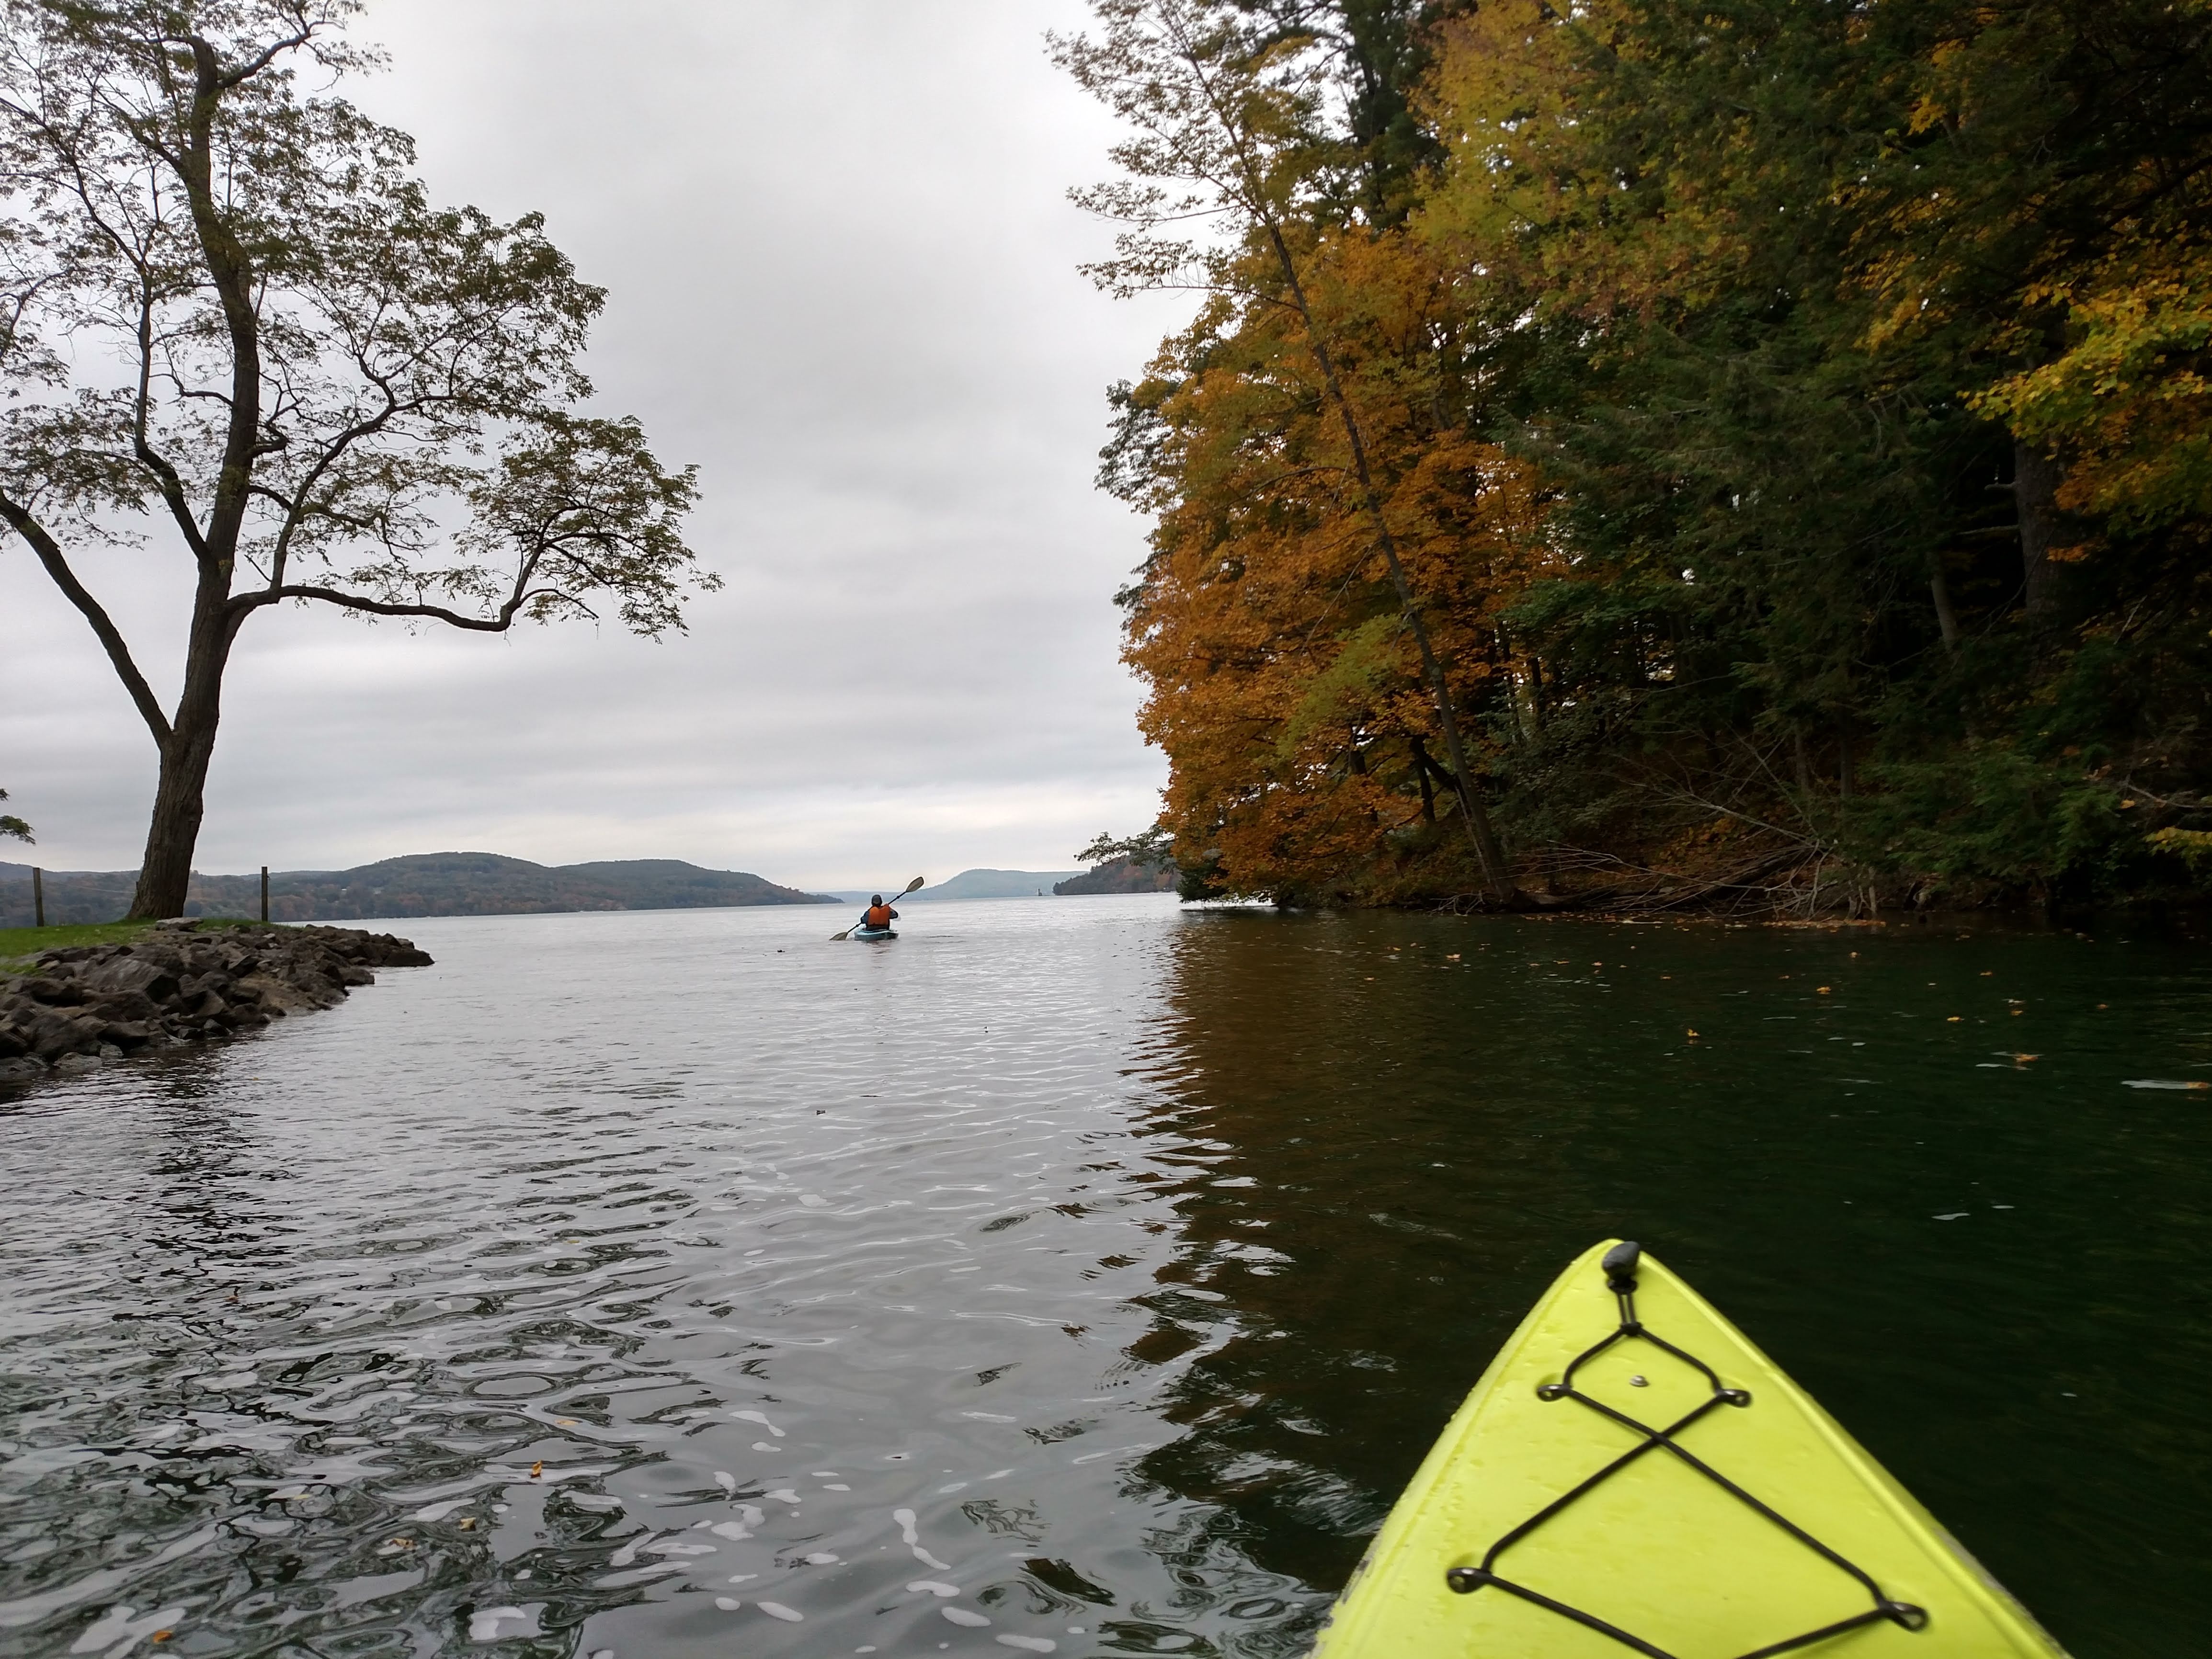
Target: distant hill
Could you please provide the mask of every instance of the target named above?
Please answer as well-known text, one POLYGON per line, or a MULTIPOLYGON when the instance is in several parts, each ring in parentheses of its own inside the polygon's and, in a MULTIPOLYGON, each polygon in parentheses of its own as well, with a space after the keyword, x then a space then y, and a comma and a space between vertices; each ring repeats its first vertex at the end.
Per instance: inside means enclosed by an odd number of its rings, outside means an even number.
POLYGON ((1177 871, 1172 864, 1156 867, 1138 863, 1125 856, 1098 866, 1084 873, 1056 884, 1052 890, 1059 896, 1145 893, 1173 890, 1176 886, 1177 871))
POLYGON ((959 900, 1042 896, 1051 894, 1057 883, 1083 873, 1079 870, 1048 872, 971 868, 933 887, 926 887, 908 896, 912 900, 959 900))
MULTIPOLYGON (((281 922, 337 921, 372 918, 828 903, 836 901, 772 884, 751 873, 709 870, 673 860, 599 861, 555 867, 486 853, 444 853, 399 857, 344 871, 271 872, 271 918, 281 922)), ((47 872, 44 879, 48 923, 112 921, 127 908, 137 872, 47 872)), ((210 876, 194 873, 189 890, 186 915, 252 916, 258 914, 258 876, 210 876)), ((29 865, 0 862, 0 927, 29 926, 33 917, 29 865)))

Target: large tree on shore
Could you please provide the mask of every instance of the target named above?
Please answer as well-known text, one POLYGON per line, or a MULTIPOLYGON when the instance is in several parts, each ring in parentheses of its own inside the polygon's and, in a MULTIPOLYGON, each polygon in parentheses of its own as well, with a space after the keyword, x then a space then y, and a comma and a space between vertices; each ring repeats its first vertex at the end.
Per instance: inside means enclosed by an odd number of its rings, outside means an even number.
POLYGON ((331 89, 371 60, 342 35, 355 0, 0 0, 0 515, 90 625, 159 747, 160 775, 132 915, 173 916, 183 908, 229 656, 247 620, 280 607, 313 605, 497 634, 520 621, 613 616, 647 636, 681 628, 684 586, 716 586, 681 538, 696 475, 662 467, 635 422, 591 416, 579 360, 605 293, 580 281, 532 214, 504 224, 472 208, 434 208, 413 175, 411 140, 372 121, 331 89), (86 555, 150 534, 190 562, 192 577, 180 692, 166 708, 82 570, 86 555))
MULTIPOLYGON (((1259 498, 1295 483, 1329 498, 1323 513, 1357 524, 1357 557, 1321 583, 1342 589, 1370 564, 1385 578, 1393 614, 1390 635, 1408 641, 1449 765, 1434 767, 1454 793, 1490 898, 1509 902, 1516 893, 1476 774, 1477 749, 1454 686, 1457 654, 1441 630, 1436 584, 1425 580, 1400 500, 1415 448, 1389 441, 1407 385, 1434 369, 1408 350, 1379 372, 1356 361, 1359 350, 1334 296, 1347 265, 1389 263, 1378 246, 1399 213, 1391 168, 1377 165, 1389 127, 1362 132, 1364 102, 1355 97, 1349 118, 1331 108, 1331 74, 1338 62, 1365 63, 1354 27, 1340 36, 1316 25, 1323 8, 1287 4, 1278 12, 1229 0, 1091 0, 1096 33, 1048 36, 1055 61, 1130 129, 1111 153, 1123 176, 1073 195, 1080 204, 1122 226, 1115 257, 1086 268, 1109 293, 1188 289, 1208 297, 1181 354, 1194 370, 1226 331, 1267 337, 1274 362, 1262 375, 1295 406, 1267 416, 1235 449, 1259 465, 1240 488, 1259 498)), ((1279 640, 1244 642, 1244 653, 1275 662, 1310 653, 1279 640)), ((1258 779, 1248 765, 1236 792, 1249 799, 1281 792, 1282 778, 1258 779)), ((1145 659, 1147 619, 1139 613, 1131 656, 1158 685, 1165 676, 1145 659)), ((1175 530, 1164 518, 1152 564, 1172 560, 1175 530)), ((1158 415, 1157 404, 1141 397, 1123 410, 1138 424, 1158 415)), ((1108 469, 1127 473, 1129 424, 1108 469)), ((1205 655, 1176 641, 1168 649, 1189 666, 1205 655)), ((1135 482, 1133 498, 1150 499, 1163 477, 1135 482)), ((1170 483, 1152 504, 1164 507, 1183 490, 1170 483)), ((1150 460, 1176 471, 1165 447, 1150 460)), ((1202 398, 1202 370, 1185 380, 1202 398)))

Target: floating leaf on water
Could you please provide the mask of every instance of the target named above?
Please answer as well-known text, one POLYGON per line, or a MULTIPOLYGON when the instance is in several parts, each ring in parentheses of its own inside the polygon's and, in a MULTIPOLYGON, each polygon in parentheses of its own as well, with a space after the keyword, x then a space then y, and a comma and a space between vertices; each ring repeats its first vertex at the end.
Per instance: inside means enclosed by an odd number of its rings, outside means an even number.
POLYGON ((940 1614, 949 1621, 964 1627, 979 1628, 989 1626, 993 1622, 988 1616, 967 1608, 954 1607, 940 1607, 940 1614))
POLYGON ((2146 1079, 2123 1079, 2123 1086, 2137 1089, 2198 1091, 2212 1090, 2212 1083, 2199 1080, 2146 1079))
POLYGON ((956 1597, 960 1592, 955 1585, 931 1580, 920 1580, 908 1583, 905 1587, 909 1593, 927 1594, 943 1598, 956 1597))
POLYGON ((792 1622, 802 1621, 804 1616, 800 1612, 778 1602, 762 1601, 756 1604, 760 1611, 779 1620, 792 1622))

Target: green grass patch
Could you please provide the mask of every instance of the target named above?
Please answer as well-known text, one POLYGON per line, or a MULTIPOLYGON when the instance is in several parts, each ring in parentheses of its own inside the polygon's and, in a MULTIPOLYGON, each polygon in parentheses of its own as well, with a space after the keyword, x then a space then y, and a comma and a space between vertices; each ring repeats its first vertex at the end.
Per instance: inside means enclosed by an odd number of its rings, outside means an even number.
MULTIPOLYGON (((44 927, 0 928, 0 971, 19 971, 43 951, 61 948, 127 942, 138 938, 156 924, 144 921, 129 921, 102 924, 60 925, 44 927)), ((196 930, 261 926, 258 922, 240 918, 201 918, 195 922, 196 930)))

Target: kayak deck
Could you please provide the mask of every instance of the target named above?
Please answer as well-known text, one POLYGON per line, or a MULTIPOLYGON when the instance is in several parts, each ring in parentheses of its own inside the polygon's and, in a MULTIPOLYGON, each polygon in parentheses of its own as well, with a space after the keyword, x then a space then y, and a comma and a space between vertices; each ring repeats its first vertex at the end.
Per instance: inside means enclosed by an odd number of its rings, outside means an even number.
POLYGON ((850 938, 858 941, 875 941, 892 939, 898 936, 895 929, 888 928, 872 929, 864 926, 859 926, 851 930, 850 938))
POLYGON ((1873 1458, 1713 1308, 1637 1247, 1608 1241, 1583 1255, 1555 1283, 1494 1360, 1414 1476, 1337 1604, 1314 1659, 1756 1659, 1786 1652, 1882 1659, 2063 1659, 2059 1648, 1873 1458))

